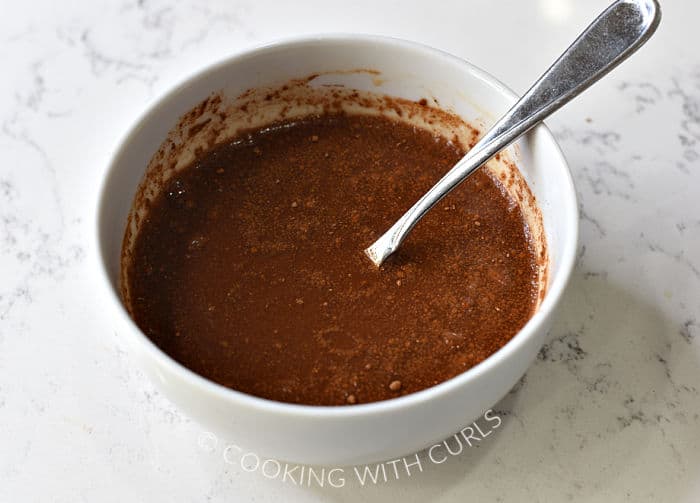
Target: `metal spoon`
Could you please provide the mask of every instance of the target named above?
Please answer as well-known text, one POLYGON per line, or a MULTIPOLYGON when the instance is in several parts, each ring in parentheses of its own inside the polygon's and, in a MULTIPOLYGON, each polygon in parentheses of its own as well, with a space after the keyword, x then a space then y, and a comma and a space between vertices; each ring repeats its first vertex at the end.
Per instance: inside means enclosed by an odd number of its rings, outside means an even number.
POLYGON ((530 89, 481 139, 478 143, 381 237, 364 251, 377 267, 397 249, 410 231, 425 214, 454 188, 497 153, 601 78, 633 53, 649 39, 658 26, 661 14, 657 0, 618 0, 609 7, 591 24, 530 89))

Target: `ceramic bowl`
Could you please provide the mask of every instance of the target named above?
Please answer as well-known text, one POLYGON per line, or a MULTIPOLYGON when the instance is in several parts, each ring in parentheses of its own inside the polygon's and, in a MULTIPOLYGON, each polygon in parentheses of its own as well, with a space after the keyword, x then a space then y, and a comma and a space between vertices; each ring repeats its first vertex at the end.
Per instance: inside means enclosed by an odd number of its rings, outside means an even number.
POLYGON ((396 458, 421 449, 443 439, 484 414, 517 383, 539 352, 574 264, 578 227, 577 202, 572 179, 566 162, 550 131, 542 124, 518 141, 513 149, 518 168, 536 198, 541 211, 548 252, 548 280, 546 292, 534 316, 506 345, 480 364, 451 379, 419 392, 380 402, 347 406, 304 406, 263 399, 225 388, 183 367, 155 346, 132 321, 120 298, 120 251, 131 204, 149 161, 180 117, 216 91, 236 97, 248 89, 270 85, 315 73, 325 73, 329 81, 413 100, 432 95, 442 107, 481 127, 487 127, 516 101, 516 95, 492 76, 461 59, 429 47, 397 39, 360 35, 326 35, 300 38, 257 48, 234 56, 193 75, 157 101, 136 123, 117 149, 104 179, 97 215, 97 241, 106 294, 104 303, 113 311, 117 333, 131 342, 134 355, 162 392, 183 411, 200 422, 204 430, 216 433, 261 457, 318 465, 349 465, 396 458), (376 69, 380 79, 351 78, 341 70, 376 69))

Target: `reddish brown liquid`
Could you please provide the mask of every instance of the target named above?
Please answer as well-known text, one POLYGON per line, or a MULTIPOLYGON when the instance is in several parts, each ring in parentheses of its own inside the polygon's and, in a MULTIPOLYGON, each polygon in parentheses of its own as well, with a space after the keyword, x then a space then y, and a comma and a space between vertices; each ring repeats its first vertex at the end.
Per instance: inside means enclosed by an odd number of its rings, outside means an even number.
POLYGON ((520 209, 487 172, 477 172, 437 206, 418 225, 396 254, 378 270, 362 252, 464 154, 455 146, 424 131, 377 117, 327 115, 252 133, 238 141, 216 147, 178 175, 152 205, 137 238, 128 277, 134 318, 143 331, 165 352, 194 371, 233 389, 279 401, 325 405, 371 402, 421 390, 459 374, 497 351, 524 325, 533 312, 537 290, 534 252, 520 209))

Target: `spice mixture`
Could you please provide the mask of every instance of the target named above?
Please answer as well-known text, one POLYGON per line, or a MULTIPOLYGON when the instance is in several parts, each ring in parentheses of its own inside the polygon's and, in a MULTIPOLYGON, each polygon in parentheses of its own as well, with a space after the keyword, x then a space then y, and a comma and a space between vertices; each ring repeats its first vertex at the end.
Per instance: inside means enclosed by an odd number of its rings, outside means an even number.
POLYGON ((526 323, 536 306, 537 272, 533 248, 521 210, 497 180, 481 169, 450 194, 420 222, 396 254, 377 269, 362 252, 453 165, 465 152, 441 137, 386 118, 343 114, 326 114, 250 132, 205 153, 174 178, 151 205, 137 237, 128 275, 132 314, 140 327, 161 349, 192 370, 230 388, 272 400, 315 405, 357 404, 387 399, 424 389, 465 371, 498 350, 526 323))

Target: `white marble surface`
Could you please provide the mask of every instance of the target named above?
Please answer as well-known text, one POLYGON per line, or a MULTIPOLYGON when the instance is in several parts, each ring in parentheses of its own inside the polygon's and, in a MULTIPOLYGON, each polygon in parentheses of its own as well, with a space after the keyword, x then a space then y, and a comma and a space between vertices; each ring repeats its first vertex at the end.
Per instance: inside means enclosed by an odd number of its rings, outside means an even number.
POLYGON ((558 321, 545 348, 520 385, 496 407, 505 423, 476 448, 412 476, 370 487, 302 488, 240 469, 198 445, 203 430, 158 394, 131 359, 95 294, 94 211, 97 187, 118 139, 149 102, 204 65, 258 43, 293 34, 327 31, 358 31, 393 35, 426 43, 467 58, 522 91, 606 3, 602 0, 456 1, 304 1, 296 2, 248 1, 53 1, 4 3, 0 20, 0 160, 0 502, 157 501, 525 501, 700 501, 700 66, 699 3, 690 1, 664 0, 664 19, 656 37, 631 60, 549 121, 571 164, 581 201, 581 240, 579 260, 558 321))

